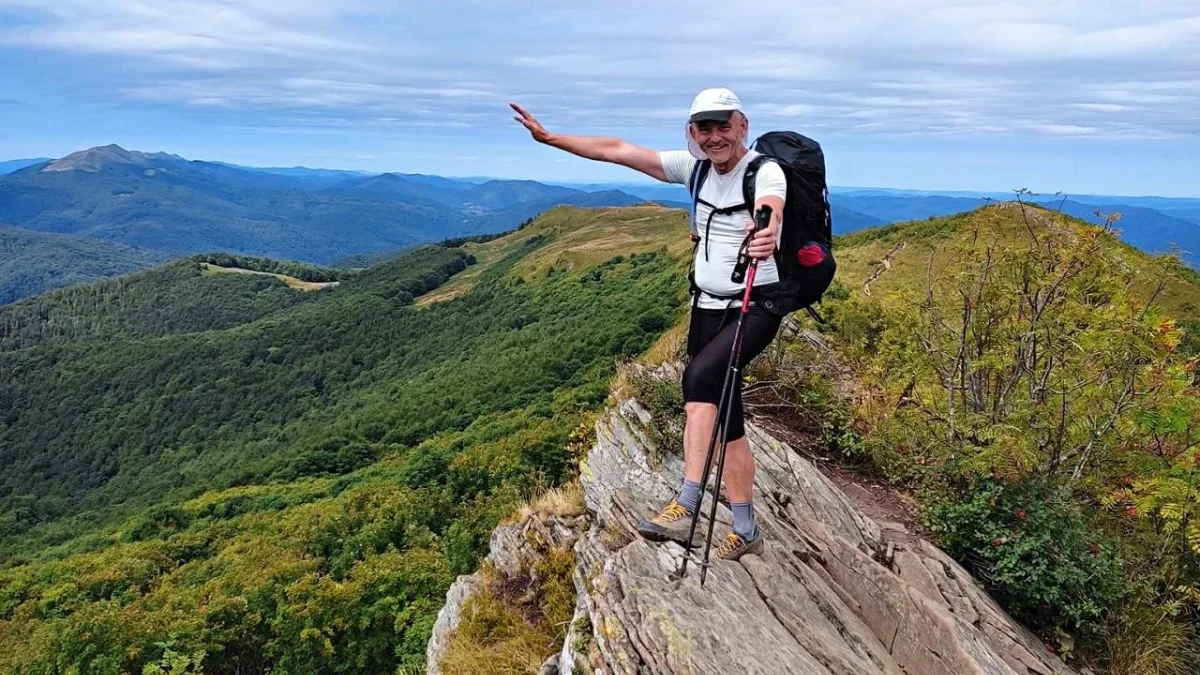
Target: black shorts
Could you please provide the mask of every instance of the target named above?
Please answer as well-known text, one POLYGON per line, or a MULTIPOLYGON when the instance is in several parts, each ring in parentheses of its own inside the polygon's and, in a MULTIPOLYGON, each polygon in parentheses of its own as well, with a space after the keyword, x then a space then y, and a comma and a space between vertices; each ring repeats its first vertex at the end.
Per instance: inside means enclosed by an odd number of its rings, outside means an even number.
MULTIPOLYGON (((704 402, 718 405, 729 364, 737 324, 741 309, 715 310, 693 307, 689 329, 687 349, 689 360, 682 379, 684 402, 704 402)), ((724 436, 728 442, 745 436, 742 400, 743 368, 766 348, 776 335, 782 320, 780 316, 752 305, 746 317, 739 361, 739 371, 734 383, 729 423, 724 436)))

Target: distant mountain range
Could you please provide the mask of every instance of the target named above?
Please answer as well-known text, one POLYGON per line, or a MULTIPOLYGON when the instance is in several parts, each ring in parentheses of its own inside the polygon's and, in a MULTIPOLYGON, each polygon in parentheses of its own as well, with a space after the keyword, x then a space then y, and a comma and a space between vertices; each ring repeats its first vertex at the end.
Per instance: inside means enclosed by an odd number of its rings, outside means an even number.
POLYGON ((322 178, 345 179, 377 175, 371 172, 328 169, 315 169, 301 166, 291 167, 253 167, 221 162, 212 162, 220 165, 243 170, 287 176, 315 178, 322 178))
POLYGON ((43 232, 80 235, 107 241, 182 254, 215 250, 321 263, 347 256, 397 248, 414 243, 507 229, 558 204, 620 206, 643 202, 639 197, 612 190, 595 193, 525 181, 491 181, 479 184, 420 175, 361 175, 356 173, 302 169, 250 170, 212 162, 190 161, 172 154, 132 152, 111 144, 27 166, 0 178, 0 223, 43 232))
MULTIPOLYGON (((1096 210, 1106 214, 1118 212, 1122 215, 1116 225, 1124 241, 1151 253, 1169 252, 1174 245, 1180 248, 1183 259, 1194 267, 1200 266, 1200 199, 1094 195, 1052 195, 1036 194, 1022 197, 1094 223, 1103 223, 1103 218, 1095 215, 1096 210)), ((894 222, 938 217, 971 210, 991 200, 1010 200, 1016 198, 1014 192, 982 192, 901 190, 881 188, 846 188, 832 187, 830 197, 835 234, 845 234, 894 222)), ((637 183, 595 183, 591 184, 565 184, 578 189, 595 190, 616 189, 650 200, 687 207, 690 197, 683 186, 637 183)))
MULTIPOLYGON (((449 178, 433 175, 365 172, 301 167, 249 167, 219 162, 191 161, 173 154, 136 152, 109 144, 59 158, 0 161, 0 224, 60 237, 23 238, 22 268, 12 258, 3 274, 23 274, 19 284, 0 275, 0 298, 13 299, 45 287, 117 272, 136 262, 210 251, 220 251, 329 265, 343 259, 355 260, 447 238, 504 231, 556 205, 625 206, 648 200, 687 209, 690 198, 682 186, 647 183, 561 184, 479 177, 449 178), (83 264, 88 246, 95 247, 90 263, 83 264), (125 251, 104 244, 134 247, 125 251)), ((1151 253, 1166 252, 1176 245, 1189 265, 1200 266, 1200 199, 1087 195, 1031 195, 1024 198, 1057 207, 1092 222, 1101 222, 1094 212, 1119 212, 1123 240, 1151 253)), ((1012 192, 953 192, 834 187, 831 192, 835 235, 900 221, 926 219, 973 209, 991 199, 1012 199, 1012 192)))
MULTIPOLYGON (((1029 195, 1021 198, 1047 206, 1092 223, 1102 223, 1107 214, 1119 213, 1121 217, 1115 224, 1125 242, 1151 253, 1167 253, 1177 246, 1182 258, 1193 267, 1200 266, 1200 199, 1090 195, 1029 195)), ((870 189, 866 190, 837 190, 830 196, 834 207, 835 233, 848 233, 862 228, 854 226, 852 220, 838 220, 838 208, 857 211, 891 222, 942 216, 973 209, 991 199, 1014 199, 1014 193, 985 193, 972 197, 955 194, 934 194, 912 191, 870 189)))

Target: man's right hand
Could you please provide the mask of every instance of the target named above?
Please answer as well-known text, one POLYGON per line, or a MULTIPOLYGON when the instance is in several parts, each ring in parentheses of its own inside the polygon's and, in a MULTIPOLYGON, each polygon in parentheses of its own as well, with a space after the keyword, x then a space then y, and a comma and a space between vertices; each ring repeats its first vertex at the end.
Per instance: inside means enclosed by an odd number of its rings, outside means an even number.
POLYGON ((547 143, 551 137, 550 133, 546 130, 536 118, 521 106, 515 103, 510 103, 511 108, 519 114, 513 118, 523 125, 531 134, 533 139, 541 143, 547 143))
POLYGON ((536 118, 518 104, 510 102, 510 107, 518 114, 513 118, 525 127, 530 133, 534 140, 588 159, 609 162, 635 169, 659 180, 667 179, 657 152, 631 144, 618 138, 595 136, 586 136, 567 134, 553 134, 547 131, 536 118))

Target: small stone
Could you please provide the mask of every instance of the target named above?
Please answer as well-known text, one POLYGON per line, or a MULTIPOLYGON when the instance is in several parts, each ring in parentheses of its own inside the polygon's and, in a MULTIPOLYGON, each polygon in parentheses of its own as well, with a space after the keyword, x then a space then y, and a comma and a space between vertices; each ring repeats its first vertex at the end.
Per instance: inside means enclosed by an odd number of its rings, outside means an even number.
POLYGON ((542 665, 538 675, 560 675, 559 664, 559 654, 554 654, 548 658, 544 664, 542 665))

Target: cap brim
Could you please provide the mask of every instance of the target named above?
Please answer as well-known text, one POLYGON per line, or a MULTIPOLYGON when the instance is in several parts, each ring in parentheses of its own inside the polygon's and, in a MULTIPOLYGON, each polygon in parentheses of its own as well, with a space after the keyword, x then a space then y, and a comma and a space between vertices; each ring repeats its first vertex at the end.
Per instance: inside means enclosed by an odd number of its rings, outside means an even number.
POLYGON ((695 113, 689 118, 689 122, 695 123, 696 122, 707 121, 726 122, 732 117, 733 110, 717 110, 715 111, 703 111, 695 113))

